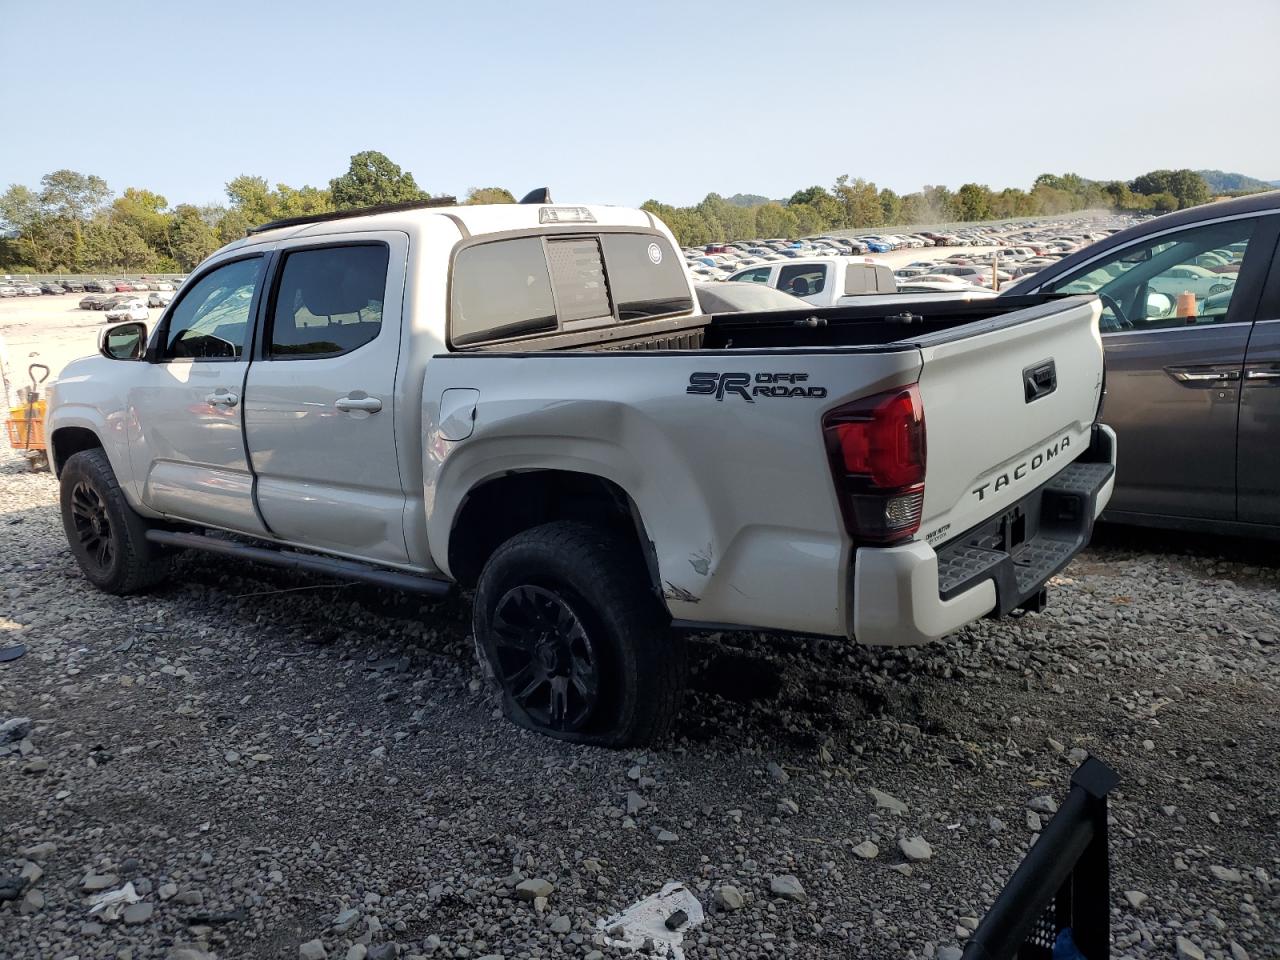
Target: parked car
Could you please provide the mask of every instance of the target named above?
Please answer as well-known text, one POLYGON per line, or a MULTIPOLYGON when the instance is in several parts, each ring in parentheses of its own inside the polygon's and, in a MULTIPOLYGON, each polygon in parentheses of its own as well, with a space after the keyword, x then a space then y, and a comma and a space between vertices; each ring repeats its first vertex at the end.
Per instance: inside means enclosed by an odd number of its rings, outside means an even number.
POLYGON ((100 310, 104 308, 105 301, 109 299, 109 296, 105 294, 86 294, 79 302, 78 306, 82 309, 100 310))
POLYGON ((1106 518, 1126 523, 1257 536, 1280 537, 1280 320, 1280 267, 1273 256, 1280 228, 1280 190, 1190 208, 1147 221, 1107 237, 1047 267, 1008 294, 1092 293, 1102 301, 1101 328, 1107 359, 1106 416, 1115 427, 1125 451, 1106 518), (1238 259, 1238 282, 1203 269, 1195 263, 1204 252, 1229 248, 1238 259), (1178 295, 1185 291, 1195 294, 1180 305, 1178 295))
POLYGON ((150 288, 148 282, 144 280, 130 281, 131 288, 135 292, 147 292, 150 288))
POLYGON ((83 282, 76 280, 64 280, 59 282, 64 287, 67 292, 77 293, 81 293, 85 292, 85 286, 83 282))
POLYGON ((58 283, 50 281, 43 281, 38 284, 42 295, 60 295, 67 292, 65 287, 58 283))
POLYGON ((105 316, 108 321, 122 321, 126 320, 139 321, 148 320, 149 314, 146 303, 139 299, 131 298, 110 306, 105 310, 105 316))
POLYGON ((172 291, 151 291, 148 296, 147 301, 147 306, 153 308, 162 308, 170 303, 174 295, 172 291))
POLYGON ((113 291, 120 293, 131 293, 136 292, 132 281, 122 280, 111 281, 113 291))
POLYGON ((0 298, 15 298, 19 295, 17 287, 14 284, 4 283, 0 285, 0 298))
POLYGON ((646 742, 671 728, 682 696, 686 651, 674 628, 784 630, 902 645, 924 643, 983 616, 1041 607, 1046 583, 1081 549, 1109 495, 1115 449, 1109 429, 1095 423, 1103 368, 1094 298, 1042 299, 1029 306, 930 302, 928 321, 915 326, 877 306, 703 315, 669 231, 644 211, 602 206, 512 204, 303 218, 261 228, 215 253, 186 283, 151 337, 144 322, 113 325, 101 332, 99 355, 70 362, 49 395, 46 428, 71 552, 87 580, 109 593, 134 593, 165 576, 169 549, 204 550, 439 596, 472 587, 475 648, 512 721, 551 736, 615 747, 646 742), (444 309, 414 308, 449 278, 444 309), (299 235, 299 224, 323 222, 323 234, 299 235))
POLYGON ((106 294, 115 293, 115 285, 113 281, 101 280, 88 280, 84 285, 85 291, 106 294))
POLYGON ((42 291, 40 286, 30 281, 20 281, 15 285, 19 296, 28 297, 38 297, 42 295, 42 291))

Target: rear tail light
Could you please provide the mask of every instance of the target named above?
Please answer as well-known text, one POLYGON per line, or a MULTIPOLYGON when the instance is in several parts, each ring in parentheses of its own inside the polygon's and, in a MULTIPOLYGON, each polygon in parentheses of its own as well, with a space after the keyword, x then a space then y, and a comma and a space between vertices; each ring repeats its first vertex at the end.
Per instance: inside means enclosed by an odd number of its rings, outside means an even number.
POLYGON ((917 384, 856 400, 829 411, 823 418, 822 428, 845 527, 855 540, 878 544, 902 542, 918 532, 923 508, 926 455, 924 412, 917 384))

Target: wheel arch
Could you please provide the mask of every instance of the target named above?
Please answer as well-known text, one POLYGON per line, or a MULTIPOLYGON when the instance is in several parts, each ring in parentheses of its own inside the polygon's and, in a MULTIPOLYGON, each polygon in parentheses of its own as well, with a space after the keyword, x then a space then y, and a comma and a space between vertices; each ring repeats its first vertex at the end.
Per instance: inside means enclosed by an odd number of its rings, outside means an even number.
POLYGON ((77 452, 93 449, 106 449, 96 431, 88 427, 79 425, 67 425, 56 428, 50 436, 49 443, 50 462, 55 477, 60 474, 68 459, 77 452))
POLYGON ((642 557, 649 576, 649 587, 660 600, 662 593, 655 549, 633 497, 615 481, 593 473, 556 468, 542 468, 522 471, 510 471, 479 482, 462 497, 449 530, 447 561, 449 574, 464 587, 473 587, 486 561, 499 546, 522 531, 556 520, 579 520, 615 528, 642 557))

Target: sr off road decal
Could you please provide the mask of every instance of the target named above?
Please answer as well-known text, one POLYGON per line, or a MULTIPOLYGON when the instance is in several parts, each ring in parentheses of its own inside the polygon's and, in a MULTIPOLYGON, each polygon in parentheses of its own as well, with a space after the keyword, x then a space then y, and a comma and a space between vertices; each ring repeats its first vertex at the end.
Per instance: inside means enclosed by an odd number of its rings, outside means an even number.
POLYGON ((724 401, 726 394, 735 394, 751 404, 756 397, 777 398, 824 398, 828 395, 826 387, 805 385, 808 378, 808 373, 797 373, 695 372, 690 375, 686 394, 714 396, 717 401, 724 401))

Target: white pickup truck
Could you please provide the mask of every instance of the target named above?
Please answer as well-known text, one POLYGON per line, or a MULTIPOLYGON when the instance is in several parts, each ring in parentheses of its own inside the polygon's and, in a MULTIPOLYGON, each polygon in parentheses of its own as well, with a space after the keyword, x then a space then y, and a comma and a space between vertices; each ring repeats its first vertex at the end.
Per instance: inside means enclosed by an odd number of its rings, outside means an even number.
MULTIPOLYGON (((899 291, 896 277, 890 267, 869 258, 840 256, 792 260, 752 266, 728 277, 727 281, 762 284, 799 298, 815 306, 824 307, 860 305, 864 306, 893 304, 899 291)), ((917 294, 915 299, 923 301, 939 299, 970 300, 995 297, 995 292, 958 290, 917 294)))
POLYGON ((403 208, 279 221, 221 249, 191 274, 150 334, 140 322, 104 329, 98 355, 70 363, 50 392, 47 428, 69 546, 88 580, 111 593, 139 591, 163 577, 173 550, 194 549, 439 595, 457 587, 473 591, 476 647, 514 722, 561 738, 618 746, 659 737, 673 721, 686 677, 681 629, 762 629, 844 637, 871 644, 924 644, 983 616, 1040 608, 1046 583, 1085 543, 1113 488, 1115 435, 1095 422, 1104 386, 1098 300, 1085 296, 946 302, 702 315, 668 228, 642 210, 532 202, 513 205, 403 208))

